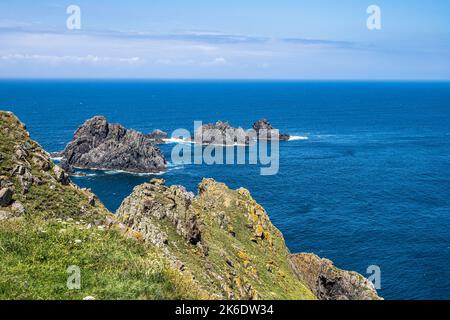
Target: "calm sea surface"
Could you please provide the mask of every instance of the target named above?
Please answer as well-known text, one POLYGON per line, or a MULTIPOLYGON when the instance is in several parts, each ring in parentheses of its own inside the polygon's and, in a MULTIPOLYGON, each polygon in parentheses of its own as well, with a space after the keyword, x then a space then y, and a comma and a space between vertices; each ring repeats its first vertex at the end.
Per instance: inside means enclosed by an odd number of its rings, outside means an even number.
MULTIPOLYGON (((177 128, 193 129, 193 120, 208 122, 227 120, 233 125, 248 128, 259 118, 265 117, 281 131, 308 139, 280 143, 280 172, 273 176, 261 176, 257 165, 196 165, 172 166, 161 176, 170 184, 182 184, 194 192, 202 177, 211 177, 235 188, 242 186, 249 189, 257 201, 265 207, 274 223, 283 233, 291 252, 313 252, 333 260, 337 266, 366 274, 367 266, 378 265, 381 269, 381 295, 388 299, 450 299, 450 83, 392 82, 297 82, 176 81, 0 81, 0 108, 15 112, 27 126, 33 138, 49 151, 62 150, 79 125, 94 115, 104 115, 111 121, 145 132, 158 128, 170 133, 177 128)), ((92 188, 109 209, 115 210, 136 185, 148 181, 151 177, 112 172, 88 172, 87 176, 72 179, 81 186, 92 188)), ((161 147, 169 160, 172 143, 161 147)))

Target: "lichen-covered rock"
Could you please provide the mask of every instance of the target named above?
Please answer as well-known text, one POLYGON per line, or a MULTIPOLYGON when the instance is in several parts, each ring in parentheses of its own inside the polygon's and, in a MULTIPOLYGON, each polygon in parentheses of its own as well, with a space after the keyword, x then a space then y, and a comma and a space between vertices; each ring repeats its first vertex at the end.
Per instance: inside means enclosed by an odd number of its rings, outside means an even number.
POLYGON ((76 130, 73 139, 66 147, 62 153, 64 166, 71 166, 84 169, 97 169, 120 170, 141 173, 146 173, 157 172, 165 169, 166 161, 160 150, 154 146, 153 141, 150 137, 131 129, 127 129, 118 124, 109 124, 105 117, 97 116, 88 120, 76 130))
POLYGON ((317 297, 322 300, 376 300, 381 299, 378 295, 372 283, 361 275, 355 272, 347 271, 336 268, 330 260, 321 258, 314 254, 305 253, 290 255, 291 264, 295 273, 308 284, 308 286, 317 297))
POLYGON ((165 243, 167 238, 164 232, 159 232, 154 228, 149 227, 162 221, 167 221, 173 225, 175 231, 187 241, 193 244, 201 243, 201 226, 199 221, 194 212, 189 210, 193 197, 192 193, 187 192, 183 187, 178 186, 166 187, 163 180, 154 178, 151 182, 138 186, 133 190, 133 194, 125 199, 117 212, 117 216, 125 223, 134 229, 143 233, 145 238, 159 246, 165 243))
POLYGON ((95 206, 88 205, 92 193, 80 189, 75 185, 71 183, 66 172, 58 166, 54 165, 47 152, 37 143, 30 138, 25 126, 19 121, 15 115, 9 112, 0 111, 0 149, 3 159, 0 165, 0 190, 6 189, 10 190, 3 195, 4 203, 8 203, 7 207, 2 208, 2 215, 4 219, 8 219, 30 215, 42 215, 46 217, 61 216, 94 216, 107 214, 107 210, 97 200, 95 206), (8 196, 13 192, 13 197, 8 196))
POLYGON ((118 219, 125 225, 142 234, 145 240, 160 247, 168 259, 184 273, 192 275, 199 286, 220 298, 235 299, 315 299, 314 295, 306 287, 291 271, 287 259, 288 252, 281 234, 271 223, 265 211, 256 202, 245 189, 231 190, 225 185, 210 179, 204 179, 198 186, 197 197, 180 186, 166 186, 163 180, 155 179, 150 182, 136 187, 128 198, 124 200, 117 212, 118 219), (271 265, 270 271, 266 265, 271 265))

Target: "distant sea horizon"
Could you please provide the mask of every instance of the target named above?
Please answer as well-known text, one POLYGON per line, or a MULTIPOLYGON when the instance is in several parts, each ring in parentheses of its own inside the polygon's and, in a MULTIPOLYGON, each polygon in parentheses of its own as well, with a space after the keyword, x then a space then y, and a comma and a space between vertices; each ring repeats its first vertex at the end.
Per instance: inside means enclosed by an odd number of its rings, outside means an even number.
MULTIPOLYGON (((378 293, 386 299, 450 299, 450 170, 450 80, 323 80, 259 79, 23 79, 0 79, 0 109, 14 112, 27 127, 32 137, 49 152, 60 151, 71 139, 75 130, 86 120, 96 115, 104 115, 111 122, 146 133, 158 128, 169 133, 178 128, 193 129, 193 120, 200 120, 205 123, 223 120, 237 127, 250 128, 259 118, 266 118, 282 132, 309 139, 280 142, 280 172, 273 176, 261 176, 257 165, 169 165, 168 171, 156 177, 165 179, 168 184, 179 184, 194 192, 202 177, 211 177, 234 188, 245 187, 267 211, 272 221, 281 231, 291 252, 311 252, 334 261, 337 267, 358 272, 366 276, 367 267, 375 264, 381 268, 381 288, 378 293)), ((113 213, 135 186, 151 179, 152 175, 137 175, 111 171, 86 171, 86 176, 72 178, 78 185, 92 189, 113 213)), ((169 161, 173 143, 159 146, 169 161)))

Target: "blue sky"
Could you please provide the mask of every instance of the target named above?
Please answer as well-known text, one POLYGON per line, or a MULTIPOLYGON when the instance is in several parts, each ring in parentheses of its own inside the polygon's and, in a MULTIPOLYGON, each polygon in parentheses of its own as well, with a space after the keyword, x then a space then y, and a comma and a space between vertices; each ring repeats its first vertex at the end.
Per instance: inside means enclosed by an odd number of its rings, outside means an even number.
POLYGON ((280 79, 369 79, 450 80, 450 0, 424 0, 338 0, 305 1, 299 0, 231 0, 223 1, 201 0, 130 0, 126 1, 84 0, 63 1, 59 0, 17 0, 0 2, 0 78, 169 78, 280 79), (81 8, 81 30, 67 30, 66 25, 66 8, 73 3, 81 8), (381 8, 382 30, 367 30, 367 7, 374 4, 381 8))

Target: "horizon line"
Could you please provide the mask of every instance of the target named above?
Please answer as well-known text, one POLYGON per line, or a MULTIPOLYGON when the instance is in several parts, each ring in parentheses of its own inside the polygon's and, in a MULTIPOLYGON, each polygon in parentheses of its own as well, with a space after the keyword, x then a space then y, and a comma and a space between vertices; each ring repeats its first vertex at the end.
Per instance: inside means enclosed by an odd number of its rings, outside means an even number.
POLYGON ((450 78, 446 79, 416 79, 394 78, 381 79, 359 78, 351 78, 347 79, 333 78, 324 78, 320 79, 310 78, 182 78, 134 77, 128 77, 124 78, 118 77, 101 77, 97 78, 81 77, 19 77, 7 78, 0 77, 0 81, 46 81, 194 81, 235 81, 250 82, 263 81, 286 82, 450 82, 450 78))

